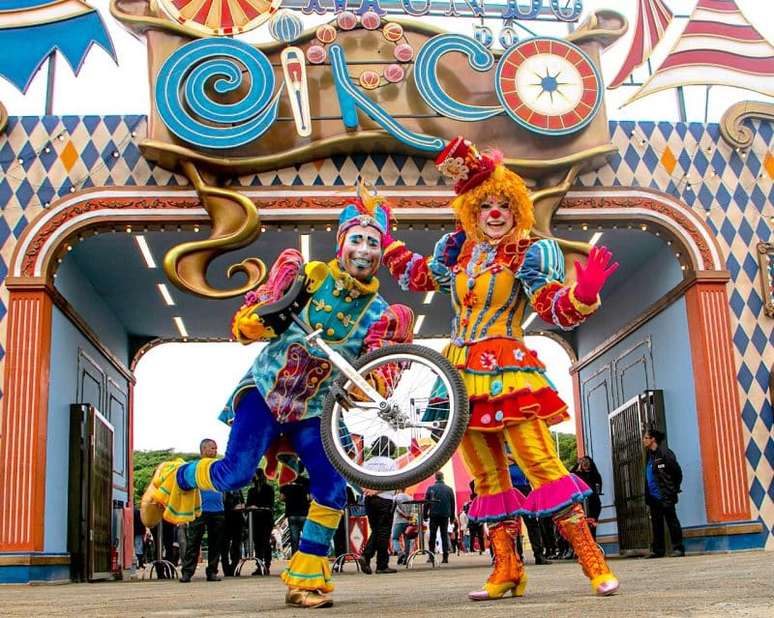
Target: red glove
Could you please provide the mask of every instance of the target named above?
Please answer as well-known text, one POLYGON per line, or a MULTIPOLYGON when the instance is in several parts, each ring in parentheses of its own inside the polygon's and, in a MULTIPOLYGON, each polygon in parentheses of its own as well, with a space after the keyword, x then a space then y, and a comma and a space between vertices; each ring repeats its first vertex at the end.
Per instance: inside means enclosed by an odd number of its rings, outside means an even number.
POLYGON ((609 266, 613 254, 605 247, 594 247, 590 251, 585 268, 576 260, 575 265, 577 277, 574 293, 575 297, 584 304, 593 305, 596 301, 599 293, 607 280, 619 267, 618 261, 609 266))

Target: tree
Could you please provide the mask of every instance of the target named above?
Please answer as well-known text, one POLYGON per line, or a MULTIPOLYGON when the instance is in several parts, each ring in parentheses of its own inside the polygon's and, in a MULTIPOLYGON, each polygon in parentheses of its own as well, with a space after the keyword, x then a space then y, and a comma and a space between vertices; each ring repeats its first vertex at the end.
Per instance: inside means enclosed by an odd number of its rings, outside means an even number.
POLYGON ((575 465, 577 461, 577 442, 575 434, 563 433, 558 433, 558 454, 560 459, 567 469, 569 469, 575 465))

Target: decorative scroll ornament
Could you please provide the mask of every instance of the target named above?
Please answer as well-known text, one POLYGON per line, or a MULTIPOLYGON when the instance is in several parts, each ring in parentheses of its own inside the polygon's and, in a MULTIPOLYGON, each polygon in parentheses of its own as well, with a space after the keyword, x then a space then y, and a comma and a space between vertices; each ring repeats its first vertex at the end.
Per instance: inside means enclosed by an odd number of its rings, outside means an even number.
POLYGON ((743 101, 729 107, 722 116, 719 127, 721 135, 728 144, 735 148, 748 148, 752 146, 755 133, 743 123, 747 120, 753 118, 774 122, 774 104, 770 103, 750 101, 743 101))
POLYGON ((664 4, 663 0, 638 0, 638 9, 633 37, 628 54, 618 73, 608 86, 611 90, 620 87, 632 73, 649 59, 653 51, 662 39, 667 28, 673 18, 673 12, 664 4))
POLYGON ((173 134, 190 144, 209 149, 231 149, 252 142, 263 134, 277 119, 282 86, 272 100, 275 84, 274 67, 263 53, 240 41, 224 39, 199 39, 184 45, 171 54, 159 71, 155 91, 157 110, 163 122, 173 134), (213 100, 213 95, 221 97, 242 89, 245 73, 251 82, 238 103, 223 103, 213 100), (207 87, 212 80, 212 91, 207 87))
POLYGON ((247 275, 247 282, 238 288, 230 290, 218 290, 208 283, 206 275, 209 264, 222 253, 239 249, 248 245, 257 239, 261 232, 258 209, 250 199, 236 191, 209 185, 204 181, 193 163, 184 161, 181 165, 183 171, 192 183, 209 214, 212 224, 212 235, 208 239, 182 243, 172 248, 164 257, 164 270, 171 282, 181 289, 203 297, 220 299, 243 295, 260 284, 267 274, 263 261, 257 258, 248 258, 237 264, 231 265, 227 270, 227 275, 230 279, 236 272, 247 275))
POLYGON ((156 0, 164 12, 174 21, 199 34, 207 36, 229 36, 250 31, 266 22, 280 7, 282 0, 156 0))
POLYGON ((681 36, 668 56, 652 76, 624 105, 659 91, 687 85, 724 85, 757 92, 769 96, 774 96, 774 48, 745 17, 738 7, 735 0, 699 0, 681 36))

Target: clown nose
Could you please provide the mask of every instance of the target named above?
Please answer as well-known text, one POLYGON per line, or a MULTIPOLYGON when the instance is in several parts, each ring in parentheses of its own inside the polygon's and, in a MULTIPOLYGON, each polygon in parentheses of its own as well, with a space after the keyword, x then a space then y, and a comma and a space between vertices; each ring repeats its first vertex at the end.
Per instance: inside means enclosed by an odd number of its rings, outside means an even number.
POLYGON ((502 213, 498 210, 493 210, 489 213, 489 217, 493 219, 499 219, 502 215, 502 213))

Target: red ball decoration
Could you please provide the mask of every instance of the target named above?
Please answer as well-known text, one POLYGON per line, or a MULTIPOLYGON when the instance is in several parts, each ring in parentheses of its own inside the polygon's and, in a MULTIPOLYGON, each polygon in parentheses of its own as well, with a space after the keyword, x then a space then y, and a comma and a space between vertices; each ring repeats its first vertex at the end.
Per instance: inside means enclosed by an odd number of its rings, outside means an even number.
POLYGON ((376 72, 371 70, 367 70, 362 73, 359 77, 359 82, 362 87, 369 90, 373 90, 379 86, 381 81, 380 76, 376 72))
POLYGON ((333 25, 329 24, 322 24, 316 31, 316 36, 319 41, 324 44, 328 44, 333 42, 337 38, 337 33, 336 29, 333 25))
POLYGON ((381 17, 374 11, 368 9, 361 17, 361 23, 365 29, 372 30, 378 29, 381 24, 381 17))
POLYGON ((383 74, 384 77, 388 82, 395 83, 402 81, 404 79, 405 73, 404 69, 398 64, 393 63, 389 65, 384 69, 383 74))
POLYGON ((323 63, 326 59, 327 55, 326 49, 320 45, 311 45, 306 51, 306 56, 308 61, 313 64, 319 64, 323 63))
POLYGON ((404 33, 403 27, 399 23, 390 22, 385 25, 382 32, 385 39, 391 42, 396 42, 402 38, 404 33))
POLYGON ((412 60, 414 56, 414 51, 411 45, 405 43, 397 45, 394 49, 394 55, 397 60, 401 62, 408 62, 412 60))
POLYGON ((353 13, 349 11, 345 11, 340 13, 337 17, 337 23, 339 27, 343 30, 352 30, 357 26, 358 20, 357 16, 353 13))

